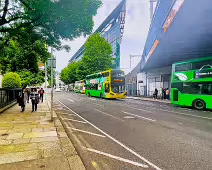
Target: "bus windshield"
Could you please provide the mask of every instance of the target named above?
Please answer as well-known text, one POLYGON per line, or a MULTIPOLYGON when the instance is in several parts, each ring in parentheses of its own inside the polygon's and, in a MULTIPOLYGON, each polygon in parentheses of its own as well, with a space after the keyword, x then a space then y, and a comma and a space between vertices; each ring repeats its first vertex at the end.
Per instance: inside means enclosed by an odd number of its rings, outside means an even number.
POLYGON ((113 70, 112 75, 112 82, 111 86, 112 84, 111 90, 112 88, 112 92, 117 93, 123 93, 125 90, 125 75, 123 71, 119 70, 113 70))

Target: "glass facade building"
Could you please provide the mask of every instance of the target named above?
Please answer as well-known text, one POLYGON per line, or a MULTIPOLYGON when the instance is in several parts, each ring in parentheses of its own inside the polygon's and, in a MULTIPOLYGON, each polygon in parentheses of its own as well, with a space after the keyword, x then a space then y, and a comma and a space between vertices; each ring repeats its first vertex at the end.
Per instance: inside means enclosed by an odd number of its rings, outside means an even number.
MULTIPOLYGON (((97 29, 94 33, 100 33, 100 35, 106 39, 111 45, 113 50, 112 57, 115 58, 114 68, 120 69, 120 46, 122 39, 124 31, 125 18, 126 12, 126 0, 122 0, 119 4, 111 13, 103 22, 97 29)), ((83 57, 83 53, 85 49, 85 43, 72 57, 69 61, 69 63, 72 63, 74 61, 78 61, 83 57)))

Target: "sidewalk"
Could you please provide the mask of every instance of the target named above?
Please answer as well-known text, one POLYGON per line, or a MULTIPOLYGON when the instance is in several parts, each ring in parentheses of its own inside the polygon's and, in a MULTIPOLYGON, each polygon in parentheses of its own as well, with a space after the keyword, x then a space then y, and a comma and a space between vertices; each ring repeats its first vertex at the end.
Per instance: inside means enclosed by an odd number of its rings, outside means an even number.
POLYGON ((170 104, 171 103, 170 100, 164 100, 158 99, 156 100, 152 98, 144 97, 135 97, 129 96, 125 98, 127 99, 131 99, 140 100, 151 101, 155 102, 166 103, 170 104))
POLYGON ((0 114, 0 169, 5 170, 71 170, 84 170, 85 168, 83 164, 74 147, 70 141, 63 127, 56 114, 54 114, 54 122, 50 122, 50 110, 48 106, 49 105, 47 101, 43 101, 45 102, 40 104, 39 103, 37 112, 31 112, 31 103, 27 104, 25 113, 20 112, 21 108, 17 105, 0 114))

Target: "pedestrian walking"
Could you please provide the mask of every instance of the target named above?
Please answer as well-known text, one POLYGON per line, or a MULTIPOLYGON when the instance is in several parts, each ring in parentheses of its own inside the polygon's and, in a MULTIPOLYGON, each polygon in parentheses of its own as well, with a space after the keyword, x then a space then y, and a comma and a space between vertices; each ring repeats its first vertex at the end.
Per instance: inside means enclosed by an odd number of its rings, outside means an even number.
POLYGON ((153 98, 156 99, 157 99, 158 93, 158 91, 156 87, 155 90, 153 94, 153 98))
POLYGON ((42 87, 39 91, 40 97, 41 102, 43 102, 44 91, 42 87))
POLYGON ((23 91, 19 93, 17 101, 19 105, 20 107, 21 105, 21 111, 24 112, 25 110, 26 103, 27 99, 27 90, 25 89, 23 90, 21 90, 23 91))
POLYGON ((29 103, 30 93, 30 89, 28 88, 26 89, 27 95, 27 103, 29 103))
POLYGON ((37 111, 37 106, 39 102, 39 94, 37 93, 37 89, 32 89, 32 93, 30 95, 31 100, 32 104, 32 112, 37 111))
POLYGON ((162 90, 162 100, 165 100, 166 98, 166 89, 164 87, 162 90))
POLYGON ((170 98, 170 92, 168 88, 166 90, 166 99, 169 100, 170 98))

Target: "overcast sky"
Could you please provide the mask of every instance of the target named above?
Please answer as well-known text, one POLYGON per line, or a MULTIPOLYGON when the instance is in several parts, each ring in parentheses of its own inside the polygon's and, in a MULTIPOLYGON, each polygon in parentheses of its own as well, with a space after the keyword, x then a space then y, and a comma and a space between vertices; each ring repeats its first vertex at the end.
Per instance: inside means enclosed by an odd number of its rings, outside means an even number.
MULTIPOLYGON (((120 66, 127 74, 130 70, 129 68, 130 66, 130 54, 137 55, 141 55, 143 50, 147 35, 150 23, 149 0, 127 0, 127 6, 126 4, 127 11, 126 16, 125 29, 121 46, 121 62, 120 66)), ((54 53, 57 59, 57 68, 56 70, 60 72, 62 69, 68 65, 68 61, 85 42, 87 38, 79 37, 73 41, 65 42, 71 46, 71 51, 68 53, 64 51, 58 51, 54 53)), ((94 18, 94 30, 98 29, 97 28, 119 3, 122 0, 102 0, 103 4, 98 10, 97 14, 94 18)), ((132 58, 132 68, 136 66, 140 59, 138 58, 132 58)))

